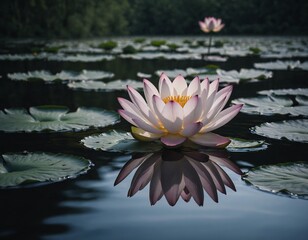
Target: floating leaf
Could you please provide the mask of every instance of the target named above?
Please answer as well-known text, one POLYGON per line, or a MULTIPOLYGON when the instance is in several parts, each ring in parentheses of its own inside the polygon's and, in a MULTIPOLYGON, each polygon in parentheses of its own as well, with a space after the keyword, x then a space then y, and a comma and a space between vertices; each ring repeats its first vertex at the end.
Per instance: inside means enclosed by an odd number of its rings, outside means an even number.
POLYGON ((7 132, 26 132, 50 130, 55 131, 83 130, 92 127, 103 127, 115 124, 119 118, 116 113, 99 109, 78 108, 76 112, 69 112, 68 108, 59 106, 39 106, 37 107, 31 107, 28 111, 24 109, 6 109, 0 112, 0 130, 7 132))
POLYGON ((260 91, 257 93, 264 95, 273 95, 271 94, 280 95, 297 95, 308 96, 308 88, 299 88, 295 89, 282 89, 266 90, 260 91))
POLYGON ((250 69, 240 69, 240 71, 233 70, 229 71, 226 71, 219 69, 218 68, 217 73, 218 75, 223 77, 227 76, 232 78, 235 79, 245 80, 258 79, 267 79, 272 77, 272 72, 260 70, 250 69))
POLYGON ((80 141, 88 148, 112 152, 154 152, 160 150, 162 146, 156 142, 141 142, 134 139, 130 133, 121 131, 112 130, 106 133, 103 133, 99 135, 93 135, 85 138, 80 141))
POLYGON ((257 134, 263 136, 276 139, 286 139, 290 141, 308 143, 308 119, 300 119, 298 120, 290 120, 279 122, 270 122, 262 124, 253 128, 252 127, 252 132, 257 134))
POLYGON ((152 77, 152 75, 150 74, 139 72, 137 74, 138 77, 143 78, 147 78, 147 79, 152 77))
POLYGON ((46 153, 29 153, 23 154, 4 154, 0 160, 0 187, 12 187, 31 183, 44 182, 56 182, 71 178, 77 177, 79 175, 88 171, 91 165, 90 161, 81 157, 60 154, 46 153))
POLYGON ((266 141, 258 140, 249 140, 238 138, 229 138, 231 139, 231 143, 227 146, 227 150, 233 152, 245 152, 258 151, 267 149, 267 145, 268 146, 265 142, 266 141))
POLYGON ((272 115, 275 114, 289 114, 295 116, 308 116, 308 102, 300 99, 299 97, 300 105, 294 105, 292 99, 287 96, 277 96, 273 94, 272 95, 255 97, 253 98, 241 98, 233 100, 232 103, 237 104, 244 104, 243 108, 240 111, 250 114, 272 115))
POLYGON ((271 165, 267 165, 261 166, 251 169, 243 179, 256 187, 261 190, 268 191, 274 193, 284 193, 293 196, 308 198, 308 163, 282 163, 284 164, 271 165))
POLYGON ((256 68, 264 69, 275 70, 291 70, 300 66, 300 61, 282 61, 278 60, 275 62, 259 63, 255 63, 254 66, 256 68))
POLYGON ((125 90, 127 86, 127 85, 131 86, 135 88, 141 88, 143 87, 143 83, 142 81, 128 80, 115 80, 117 81, 112 81, 107 83, 99 81, 90 81, 74 82, 68 83, 68 87, 74 89, 90 90, 99 91, 108 91, 121 90, 125 90))
POLYGON ((12 79, 13 80, 21 80, 25 81, 33 79, 41 79, 48 82, 58 80, 72 80, 79 81, 83 80, 83 81, 91 79, 91 80, 107 78, 111 78, 115 75, 112 73, 101 71, 92 71, 82 70, 81 72, 67 71, 62 71, 58 73, 54 74, 50 73, 49 71, 41 70, 39 71, 33 71, 25 73, 14 73, 8 74, 8 78, 12 79))
POLYGON ((114 56, 108 55, 94 55, 80 54, 72 55, 58 54, 56 55, 51 55, 46 58, 50 61, 56 61, 75 62, 99 62, 104 60, 109 61, 114 59, 114 56))

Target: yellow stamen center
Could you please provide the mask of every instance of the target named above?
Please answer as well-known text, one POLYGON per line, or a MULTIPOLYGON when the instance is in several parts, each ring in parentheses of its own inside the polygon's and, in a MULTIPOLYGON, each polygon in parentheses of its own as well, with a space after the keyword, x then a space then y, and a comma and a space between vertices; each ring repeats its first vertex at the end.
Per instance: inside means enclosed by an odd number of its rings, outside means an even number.
POLYGON ((178 103, 183 107, 184 107, 187 102, 191 97, 192 96, 170 96, 166 97, 162 99, 165 102, 163 103, 168 103, 170 101, 174 101, 178 103))

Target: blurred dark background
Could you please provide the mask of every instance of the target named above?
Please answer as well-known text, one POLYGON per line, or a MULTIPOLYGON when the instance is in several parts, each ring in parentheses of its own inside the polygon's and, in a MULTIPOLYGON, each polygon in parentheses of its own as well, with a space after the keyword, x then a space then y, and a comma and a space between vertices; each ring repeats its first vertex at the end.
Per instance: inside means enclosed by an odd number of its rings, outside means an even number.
POLYGON ((220 34, 237 35, 308 35, 308 0, 303 0, 0 0, 0 38, 32 37, 53 38, 83 38, 107 36, 142 35, 195 35, 202 34, 197 22, 207 16, 222 18, 226 26, 220 34))

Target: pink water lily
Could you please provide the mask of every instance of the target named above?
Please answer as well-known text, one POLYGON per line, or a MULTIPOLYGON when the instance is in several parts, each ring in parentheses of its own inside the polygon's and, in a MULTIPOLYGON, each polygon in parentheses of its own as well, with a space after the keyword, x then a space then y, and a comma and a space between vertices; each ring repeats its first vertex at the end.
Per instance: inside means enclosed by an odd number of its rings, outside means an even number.
POLYGON ((118 110, 119 114, 130 123, 132 124, 132 135, 137 139, 143 141, 152 141, 160 139, 163 144, 169 147, 176 147, 188 140, 201 145, 211 147, 225 147, 230 143, 230 139, 211 132, 224 125, 236 116, 242 107, 242 104, 234 105, 223 110, 224 107, 228 101, 232 91, 232 86, 227 86, 218 91, 219 80, 215 80, 211 84, 207 78, 200 82, 199 77, 195 77, 188 86, 182 75, 177 76, 173 82, 162 72, 159 82, 158 90, 149 80, 144 79, 144 91, 145 99, 133 88, 129 86, 127 88, 131 101, 119 97, 118 100, 123 109, 118 110))
POLYGON ((221 19, 217 19, 213 17, 206 17, 203 22, 201 21, 199 21, 199 25, 202 31, 207 33, 210 32, 218 32, 225 26, 222 23, 221 19))

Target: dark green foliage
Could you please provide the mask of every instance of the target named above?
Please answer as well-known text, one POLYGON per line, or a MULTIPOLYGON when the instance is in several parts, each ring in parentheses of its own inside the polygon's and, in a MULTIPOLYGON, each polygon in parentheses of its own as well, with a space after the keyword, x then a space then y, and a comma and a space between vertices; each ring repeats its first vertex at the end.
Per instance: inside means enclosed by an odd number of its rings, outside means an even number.
POLYGON ((224 42, 222 41, 216 40, 214 43, 214 47, 218 48, 222 48, 224 44, 224 42))
POLYGON ((133 54, 137 52, 137 48, 136 50, 132 45, 127 45, 129 46, 124 47, 122 50, 124 54, 133 54))
POLYGON ((89 0, 0 0, 0 37, 17 37, 70 38, 93 37, 116 35, 187 35, 202 34, 197 22, 207 16, 222 18, 226 26, 219 34, 302 34, 308 34, 308 0, 248 0, 176 0, 89 0))
POLYGON ((164 40, 153 40, 152 42, 151 40, 151 45, 157 47, 159 47, 166 44, 166 41, 164 40))
POLYGON ((113 49, 113 48, 117 47, 117 43, 113 41, 107 41, 100 43, 98 46, 98 47, 108 51, 113 49))
POLYGON ((178 45, 174 43, 171 43, 167 44, 167 45, 171 51, 175 51, 178 47, 179 49, 179 45, 178 45))

